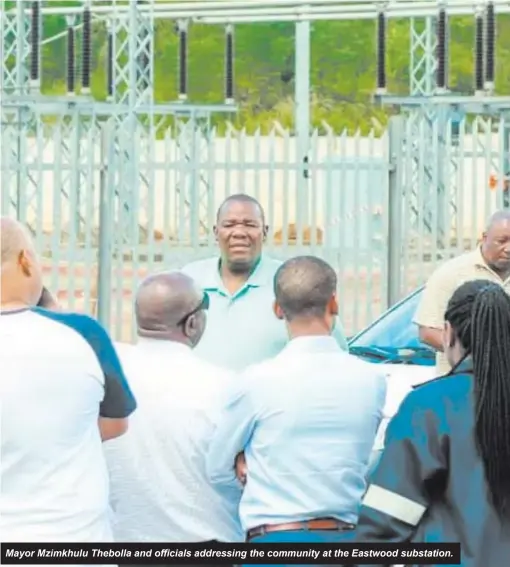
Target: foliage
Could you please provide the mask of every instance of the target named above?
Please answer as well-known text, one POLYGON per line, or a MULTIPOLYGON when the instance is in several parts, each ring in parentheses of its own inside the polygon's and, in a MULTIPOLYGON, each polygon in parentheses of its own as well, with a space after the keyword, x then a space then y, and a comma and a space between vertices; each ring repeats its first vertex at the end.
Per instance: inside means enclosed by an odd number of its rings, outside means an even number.
MULTIPOLYGON (((338 131, 342 129, 368 131, 373 125, 373 118, 384 125, 389 110, 374 107, 371 102, 375 79, 375 21, 328 21, 313 23, 311 80, 312 88, 311 114, 314 126, 321 127, 324 121, 338 131)), ((276 119, 285 126, 293 127, 294 26, 289 23, 245 24, 236 26, 235 50, 236 54, 235 70, 236 96, 242 109, 236 117, 228 117, 235 125, 251 131, 257 128, 268 130, 276 119)), ((222 27, 193 24, 190 31, 189 52, 189 89, 190 103, 222 103, 224 48, 222 27)), ((157 103, 175 100, 177 92, 177 38, 173 21, 158 20, 155 29, 155 96, 157 103)), ((471 92, 473 82, 473 17, 451 18, 450 77, 451 87, 456 91, 471 92)), ((388 26, 388 87, 393 94, 407 94, 409 87, 409 20, 391 20, 388 26)), ((43 51, 43 88, 46 93, 65 93, 65 37, 47 44, 43 51)), ((510 57, 510 18, 500 15, 498 22, 497 92, 504 93, 510 90, 510 76, 503 67, 510 57)), ((103 24, 95 24, 93 36, 93 70, 92 85, 94 95, 103 100, 105 96, 105 30, 103 24)), ((44 38, 52 37, 65 30, 65 17, 47 15, 44 19, 44 38)), ((49 5, 76 5, 76 2, 59 2, 52 0, 49 5)), ((225 118, 217 117, 217 124, 225 118)), ((80 48, 78 40, 78 61, 80 48)))

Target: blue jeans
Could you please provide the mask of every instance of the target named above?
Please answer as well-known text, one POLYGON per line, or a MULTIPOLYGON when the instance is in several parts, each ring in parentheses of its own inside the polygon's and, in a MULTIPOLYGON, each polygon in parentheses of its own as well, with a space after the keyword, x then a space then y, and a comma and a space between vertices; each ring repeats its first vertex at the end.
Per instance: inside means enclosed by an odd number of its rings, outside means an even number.
MULTIPOLYGON (((277 543, 346 543, 352 541, 354 536, 354 530, 343 531, 335 530, 324 530, 320 531, 304 530, 298 530, 296 531, 288 531, 272 532, 250 539, 250 543, 266 543, 270 544, 277 543)), ((273 564, 263 566, 258 564, 257 567, 287 567, 284 565, 277 565, 273 564)), ((294 565, 291 567, 315 567, 312 565, 294 565)))

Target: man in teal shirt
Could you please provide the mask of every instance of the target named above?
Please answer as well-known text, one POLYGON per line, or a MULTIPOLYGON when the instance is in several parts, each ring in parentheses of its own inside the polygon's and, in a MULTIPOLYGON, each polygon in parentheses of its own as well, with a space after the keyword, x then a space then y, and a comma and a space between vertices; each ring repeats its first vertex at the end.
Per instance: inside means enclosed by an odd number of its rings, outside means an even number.
MULTIPOLYGON (((277 355, 289 340, 284 322, 278 319, 273 312, 274 297, 273 284, 274 275, 282 262, 263 255, 262 251, 268 228, 265 223, 264 211, 258 201, 247 195, 239 194, 228 197, 219 208, 214 232, 220 249, 220 256, 194 262, 184 267, 182 271, 192 278, 209 294, 210 302, 207 327, 201 341, 195 350, 196 354, 217 365, 236 371, 244 370, 248 366, 277 355)), ((341 326, 338 321, 333 333, 340 346, 347 350, 347 343, 341 326)))

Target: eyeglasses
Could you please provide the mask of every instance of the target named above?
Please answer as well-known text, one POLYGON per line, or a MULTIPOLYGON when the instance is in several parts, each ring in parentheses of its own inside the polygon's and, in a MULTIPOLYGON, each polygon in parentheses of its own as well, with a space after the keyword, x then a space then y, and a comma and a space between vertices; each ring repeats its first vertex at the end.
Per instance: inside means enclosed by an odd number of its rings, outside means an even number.
POLYGON ((210 300, 209 299, 209 295, 205 291, 202 298, 202 299, 199 305, 179 320, 178 325, 184 325, 190 317, 201 311, 205 311, 209 309, 210 300))

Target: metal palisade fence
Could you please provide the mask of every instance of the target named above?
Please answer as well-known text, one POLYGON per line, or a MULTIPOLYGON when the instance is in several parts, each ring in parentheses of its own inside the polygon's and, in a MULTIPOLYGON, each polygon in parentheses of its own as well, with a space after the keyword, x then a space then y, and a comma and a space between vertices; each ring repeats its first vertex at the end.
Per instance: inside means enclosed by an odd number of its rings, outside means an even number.
POLYGON ((361 134, 336 133, 326 124, 311 133, 306 159, 298 156, 296 138, 277 123, 269 133, 239 131, 230 126, 222 137, 212 128, 190 121, 162 127, 153 116, 148 124, 134 115, 121 120, 71 112, 61 117, 3 117, 1 137, 1 172, 0 185, 2 214, 14 216, 30 225, 44 260, 45 281, 69 309, 86 311, 102 319, 117 340, 133 339, 132 298, 140 279, 149 272, 177 268, 190 261, 217 253, 212 229, 218 205, 227 195, 244 191, 262 201, 270 228, 266 252, 282 259, 299 254, 317 254, 331 263, 338 272, 342 320, 349 335, 362 328, 388 307, 424 281, 438 262, 475 246, 488 216, 504 204, 504 174, 508 172, 508 132, 503 122, 468 118, 456 124, 419 113, 391 118, 388 130, 361 134))

